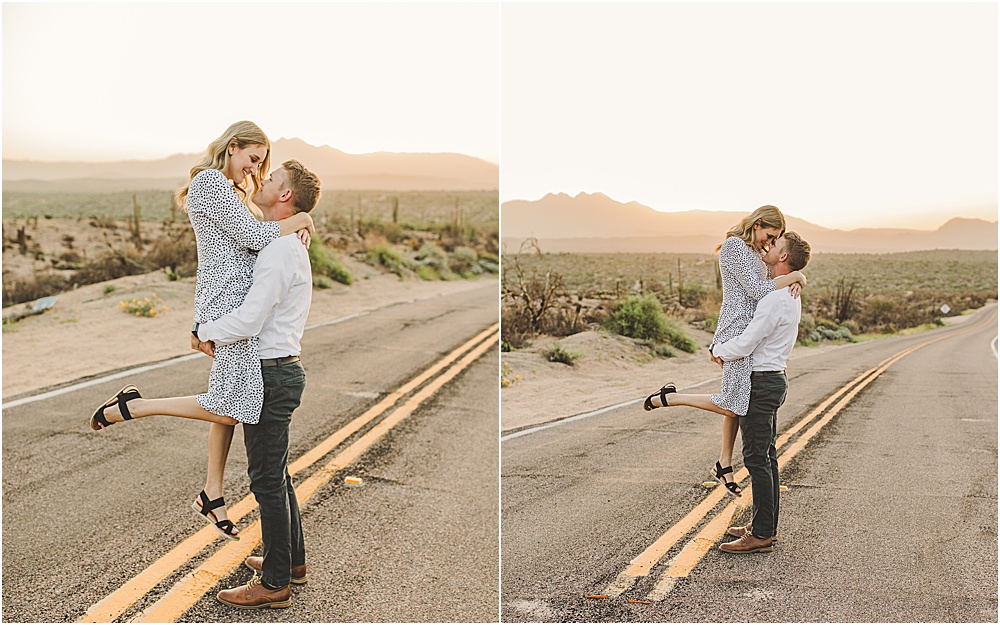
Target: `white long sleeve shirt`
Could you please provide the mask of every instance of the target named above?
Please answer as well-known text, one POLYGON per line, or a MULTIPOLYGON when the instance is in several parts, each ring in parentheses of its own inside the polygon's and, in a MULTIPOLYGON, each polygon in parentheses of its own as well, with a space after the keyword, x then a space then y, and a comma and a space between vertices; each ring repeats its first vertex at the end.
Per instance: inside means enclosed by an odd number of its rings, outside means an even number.
POLYGON ((243 303, 235 310, 213 321, 201 324, 198 329, 198 338, 203 341, 213 341, 218 345, 230 344, 253 336, 259 336, 259 355, 261 359, 279 358, 301 354, 300 340, 304 331, 311 301, 312 284, 311 269, 308 253, 296 234, 293 233, 277 239, 264 247, 259 253, 254 267, 252 284, 243 303))
POLYGON ((801 301, 791 296, 787 287, 769 293, 759 300, 753 317, 747 328, 738 336, 722 343, 715 344, 712 348, 712 353, 726 361, 737 360, 753 354, 753 371, 777 371, 784 370, 798 335, 798 327, 801 316, 801 301))

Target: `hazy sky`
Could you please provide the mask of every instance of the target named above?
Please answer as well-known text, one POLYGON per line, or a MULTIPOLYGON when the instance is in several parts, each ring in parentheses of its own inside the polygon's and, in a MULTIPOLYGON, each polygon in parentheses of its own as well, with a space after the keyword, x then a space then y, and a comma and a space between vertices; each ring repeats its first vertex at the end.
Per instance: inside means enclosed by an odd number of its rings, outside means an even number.
POLYGON ((501 199, 537 199, 550 192, 601 192, 621 202, 637 201, 659 210, 749 210, 773 203, 788 213, 828 227, 901 226, 933 229, 953 215, 997 219, 998 133, 997 4, 963 4, 723 4, 504 4, 501 9, 501 199))
POLYGON ((221 4, 92 4, 4 3, 3 12, 3 158, 46 160, 156 159, 179 152, 200 152, 234 120, 255 120, 272 139, 295 136, 315 145, 327 144, 350 153, 382 151, 458 152, 497 162, 499 157, 499 8, 497 4, 275 4, 246 2, 221 4))

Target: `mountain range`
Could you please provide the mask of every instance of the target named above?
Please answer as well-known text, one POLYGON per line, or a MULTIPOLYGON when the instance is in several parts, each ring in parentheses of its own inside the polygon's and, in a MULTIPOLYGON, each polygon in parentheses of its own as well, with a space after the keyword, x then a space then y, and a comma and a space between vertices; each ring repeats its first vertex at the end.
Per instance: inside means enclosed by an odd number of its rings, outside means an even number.
MULTIPOLYGON (((523 241, 530 237, 536 238, 542 250, 548 252, 649 252, 711 253, 724 238, 726 232, 745 216, 746 212, 693 210, 677 212, 660 212, 636 202, 621 203, 600 193, 581 193, 575 196, 560 193, 547 195, 536 201, 516 200, 503 202, 501 213, 501 235, 507 252, 516 252, 523 241)), ((797 232, 809 242, 814 252, 859 253, 881 253, 937 249, 998 250, 998 222, 979 219, 953 218, 934 231, 893 228, 862 228, 850 230, 830 229, 787 214, 786 228, 797 232)))
MULTIPOLYGON (((326 145, 317 147, 296 138, 276 140, 272 144, 272 168, 289 158, 298 160, 321 177, 324 189, 411 190, 489 190, 498 188, 499 168, 496 164, 465 155, 453 153, 389 153, 349 154, 326 145)), ((162 159, 103 162, 49 162, 3 159, 2 179, 5 189, 17 191, 55 190, 60 191, 116 191, 124 189, 175 189, 187 181, 190 168, 201 158, 202 154, 177 154, 162 159)))

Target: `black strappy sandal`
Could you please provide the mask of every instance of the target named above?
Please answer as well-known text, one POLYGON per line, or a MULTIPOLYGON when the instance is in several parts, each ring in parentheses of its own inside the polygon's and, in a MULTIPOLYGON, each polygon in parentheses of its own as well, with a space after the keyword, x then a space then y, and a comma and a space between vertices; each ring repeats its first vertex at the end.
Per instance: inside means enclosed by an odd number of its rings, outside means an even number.
POLYGON ((109 422, 105 417, 104 410, 113 406, 117 405, 124 420, 133 420, 127 406, 127 402, 136 399, 141 398, 139 391, 134 385, 127 385, 113 397, 108 400, 101 406, 97 410, 90 420, 90 427, 94 430, 100 430, 117 422, 109 422))
POLYGON ((668 383, 660 388, 658 391, 647 397, 643 405, 645 410, 648 411, 661 407, 652 404, 652 398, 658 395, 660 398, 663 405, 662 407, 666 407, 668 404, 665 396, 670 393, 676 393, 676 386, 672 383, 668 383))
POLYGON ((711 475, 722 482, 729 494, 736 497, 740 497, 743 491, 739 488, 738 483, 734 481, 728 482, 723 479, 723 476, 733 472, 733 467, 722 467, 720 462, 717 461, 715 467, 709 471, 711 475))
POLYGON ((200 508, 197 502, 192 502, 191 506, 194 511, 208 522, 224 537, 229 540, 236 541, 240 539, 234 524, 228 519, 219 520, 211 511, 225 505, 224 497, 220 497, 214 500, 209 500, 207 495, 204 490, 199 494, 199 498, 202 502, 200 508))

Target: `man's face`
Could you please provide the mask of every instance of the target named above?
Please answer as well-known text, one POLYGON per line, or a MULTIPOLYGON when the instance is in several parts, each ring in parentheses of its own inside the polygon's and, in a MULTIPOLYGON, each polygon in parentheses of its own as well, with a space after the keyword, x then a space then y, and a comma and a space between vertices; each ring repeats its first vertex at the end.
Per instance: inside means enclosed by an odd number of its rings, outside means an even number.
POLYGON ((266 217, 268 209, 273 209, 278 202, 287 182, 287 173, 282 166, 271 171, 270 175, 261 181, 261 188, 253 195, 253 202, 264 212, 266 217))
POLYGON ((763 260, 767 265, 772 267, 778 263, 782 254, 786 253, 787 246, 787 242, 783 235, 774 241, 774 242, 763 256, 763 260))

